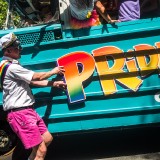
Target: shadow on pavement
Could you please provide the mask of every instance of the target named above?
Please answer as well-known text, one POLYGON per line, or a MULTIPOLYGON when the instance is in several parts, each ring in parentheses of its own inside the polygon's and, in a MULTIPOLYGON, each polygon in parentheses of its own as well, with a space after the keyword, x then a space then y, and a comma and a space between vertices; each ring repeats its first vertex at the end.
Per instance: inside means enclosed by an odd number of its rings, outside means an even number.
MULTIPOLYGON (((132 160, 131 155, 133 158, 137 155, 141 155, 142 156, 137 156, 138 158, 137 160, 145 159, 146 160, 160 160, 160 147, 160 142, 159 144, 160 138, 160 128, 156 127, 151 127, 153 128, 134 129, 130 130, 112 131, 105 132, 99 133, 90 133, 78 135, 72 135, 55 137, 54 141, 53 142, 49 148, 47 155, 46 160, 82 160, 105 159, 110 159, 108 160, 114 159, 117 157, 124 157, 129 156, 131 157, 127 157, 127 160, 132 160)), ((123 160, 123 158, 120 159, 123 160)))

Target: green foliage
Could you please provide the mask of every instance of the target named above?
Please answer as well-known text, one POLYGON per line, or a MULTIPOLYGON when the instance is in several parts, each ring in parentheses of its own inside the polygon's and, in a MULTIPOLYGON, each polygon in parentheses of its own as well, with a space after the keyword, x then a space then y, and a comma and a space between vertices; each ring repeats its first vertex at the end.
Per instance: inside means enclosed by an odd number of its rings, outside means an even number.
POLYGON ((15 26, 19 27, 18 26, 20 25, 21 21, 20 16, 16 13, 18 12, 13 12, 13 19, 15 26))
MULTIPOLYGON (((8 4, 5 0, 0 0, 0 29, 2 29, 6 19, 7 14, 8 4)), ((15 12, 13 14, 13 20, 15 25, 18 26, 20 22, 20 18, 18 14, 15 12)))
POLYGON ((2 29, 4 23, 6 18, 8 5, 7 2, 3 1, 5 0, 0 0, 0 29, 2 29))

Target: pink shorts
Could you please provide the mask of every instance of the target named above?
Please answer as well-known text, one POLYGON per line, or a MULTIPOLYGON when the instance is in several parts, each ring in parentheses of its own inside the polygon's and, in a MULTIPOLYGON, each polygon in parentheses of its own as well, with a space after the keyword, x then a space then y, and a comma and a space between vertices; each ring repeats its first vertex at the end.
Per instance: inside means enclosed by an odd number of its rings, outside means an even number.
POLYGON ((9 112, 7 118, 10 125, 12 129, 17 135, 21 140, 24 145, 25 148, 28 149, 33 147, 41 143, 43 140, 41 135, 43 135, 47 130, 47 128, 44 122, 36 112, 34 109, 30 108, 28 109, 26 109, 13 112, 11 110, 10 114, 9 112))

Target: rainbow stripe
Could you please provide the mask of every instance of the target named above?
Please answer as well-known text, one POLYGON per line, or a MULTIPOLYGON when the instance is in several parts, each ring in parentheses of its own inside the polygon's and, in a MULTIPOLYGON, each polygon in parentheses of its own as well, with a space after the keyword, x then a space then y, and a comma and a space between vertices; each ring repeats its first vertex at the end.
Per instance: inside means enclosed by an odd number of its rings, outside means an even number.
POLYGON ((86 98, 83 87, 82 83, 83 83, 91 77, 94 71, 95 67, 95 62, 92 56, 89 54, 85 52, 81 51, 76 51, 78 52, 73 52, 65 55, 57 60, 58 65, 60 66, 64 66, 65 69, 64 78, 67 85, 67 90, 69 103, 73 103, 81 101, 84 101, 86 98))
POLYGON ((5 61, 0 67, 0 88, 4 89, 3 88, 3 82, 6 72, 8 68, 11 64, 11 62, 9 61, 5 61))
POLYGON ((99 15, 97 14, 96 10, 93 10, 91 13, 91 14, 90 18, 86 18, 85 20, 79 20, 73 17, 71 17, 70 24, 72 29, 78 29, 85 28, 93 26, 96 26, 101 24, 99 19, 99 15))

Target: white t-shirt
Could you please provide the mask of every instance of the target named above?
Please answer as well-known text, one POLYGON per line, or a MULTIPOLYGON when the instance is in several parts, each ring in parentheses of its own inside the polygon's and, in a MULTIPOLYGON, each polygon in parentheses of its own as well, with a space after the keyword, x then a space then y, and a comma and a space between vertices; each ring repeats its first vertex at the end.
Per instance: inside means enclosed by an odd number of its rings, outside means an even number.
POLYGON ((30 70, 24 68, 20 65, 19 64, 17 60, 14 60, 7 57, 3 57, 1 64, 4 63, 5 60, 9 60, 13 62, 12 63, 7 70, 6 74, 4 78, 3 85, 3 109, 6 111, 10 109, 22 107, 32 105, 35 101, 29 85, 32 79, 34 72, 30 70))
POLYGON ((88 12, 92 12, 92 11, 94 7, 94 2, 98 0, 69 0, 70 2, 70 9, 72 17, 73 17, 79 20, 83 20, 87 19, 87 16, 88 12), (87 7, 87 1, 89 1, 89 5, 87 7))

